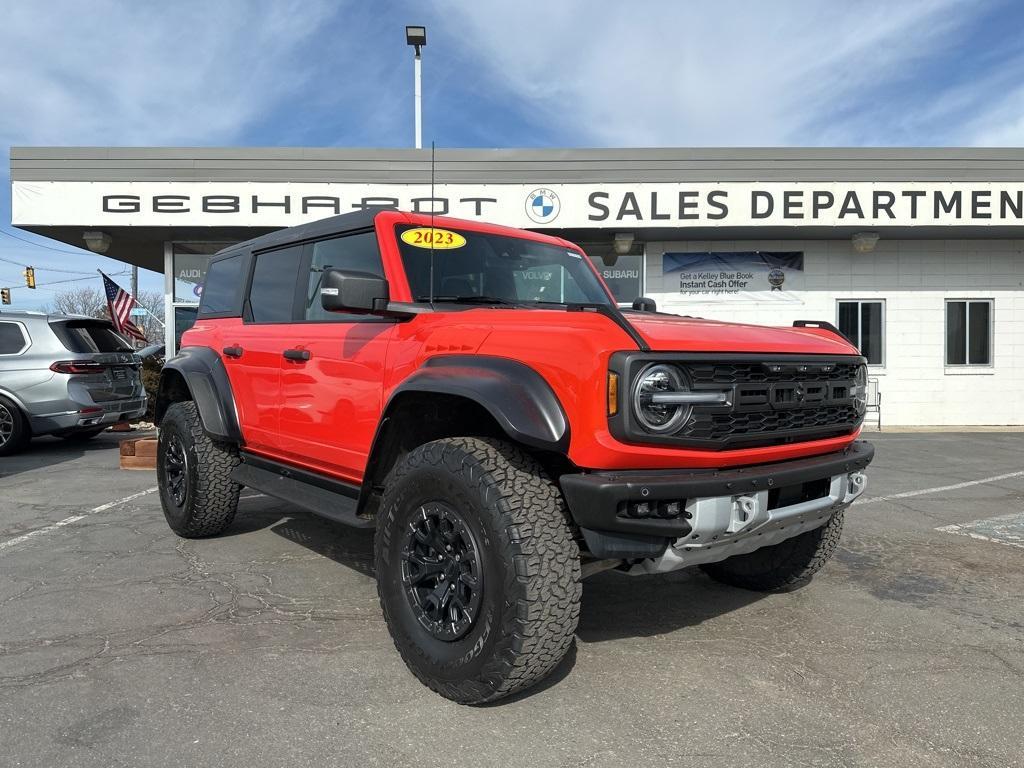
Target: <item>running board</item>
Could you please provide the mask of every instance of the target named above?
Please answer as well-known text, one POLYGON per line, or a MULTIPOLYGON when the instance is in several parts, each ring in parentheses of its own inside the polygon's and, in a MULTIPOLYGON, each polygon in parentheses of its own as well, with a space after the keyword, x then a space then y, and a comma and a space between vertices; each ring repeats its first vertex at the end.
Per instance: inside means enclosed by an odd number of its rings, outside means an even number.
POLYGON ((231 479, 235 482, 281 500, 292 503, 322 517, 351 527, 367 529, 375 527, 375 521, 356 515, 359 489, 350 485, 306 471, 290 467, 249 454, 243 453, 242 458, 243 462, 232 471, 231 479))

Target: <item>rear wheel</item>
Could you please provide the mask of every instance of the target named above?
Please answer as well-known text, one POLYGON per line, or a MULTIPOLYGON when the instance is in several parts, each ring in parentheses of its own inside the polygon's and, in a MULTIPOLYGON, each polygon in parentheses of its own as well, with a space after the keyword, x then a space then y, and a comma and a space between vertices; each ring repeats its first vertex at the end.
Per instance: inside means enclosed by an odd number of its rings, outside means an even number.
POLYGON ((784 591, 798 587, 807 582, 832 556, 838 546, 843 526, 843 512, 839 511, 824 525, 772 546, 764 547, 748 554, 738 555, 720 562, 700 566, 710 577, 725 584, 756 591, 784 591))
POLYGON ((0 396, 0 456, 13 454, 24 448, 31 436, 29 424, 17 405, 7 398, 0 396))
POLYGON ((157 479, 163 511, 171 529, 180 536, 187 538, 199 538, 219 535, 231 525, 236 512, 241 486, 230 479, 231 471, 240 463, 236 446, 212 440, 204 431, 194 401, 173 403, 167 410, 160 427, 157 451, 157 479))
POLYGON ((518 447, 499 440, 462 437, 438 440, 418 447, 401 460, 387 480, 375 542, 375 562, 379 596, 386 621, 397 648, 408 667, 427 687, 456 702, 474 704, 499 699, 538 683, 554 669, 571 646, 578 621, 581 593, 579 552, 571 532, 562 495, 533 458, 518 447))

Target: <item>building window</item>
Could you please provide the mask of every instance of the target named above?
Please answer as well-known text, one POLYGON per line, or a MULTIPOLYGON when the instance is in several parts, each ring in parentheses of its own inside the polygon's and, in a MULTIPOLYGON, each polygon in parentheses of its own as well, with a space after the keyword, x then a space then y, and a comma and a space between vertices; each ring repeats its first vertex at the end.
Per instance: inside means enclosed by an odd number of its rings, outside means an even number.
POLYGON ((864 301, 862 300, 838 301, 838 329, 857 346, 869 365, 884 366, 884 330, 885 302, 880 300, 864 301))
POLYGON ((179 304, 198 304, 205 276, 211 256, 224 248, 228 244, 221 242, 180 242, 173 245, 173 302, 179 304))
POLYGON ((643 280, 644 254, 626 254, 618 257, 613 265, 609 265, 601 258, 595 258, 591 256, 592 261, 611 291, 617 303, 621 305, 631 305, 635 299, 643 295, 643 280))
POLYGON ((967 365, 992 366, 993 300, 989 299, 980 300, 946 300, 946 366, 963 366, 967 365))

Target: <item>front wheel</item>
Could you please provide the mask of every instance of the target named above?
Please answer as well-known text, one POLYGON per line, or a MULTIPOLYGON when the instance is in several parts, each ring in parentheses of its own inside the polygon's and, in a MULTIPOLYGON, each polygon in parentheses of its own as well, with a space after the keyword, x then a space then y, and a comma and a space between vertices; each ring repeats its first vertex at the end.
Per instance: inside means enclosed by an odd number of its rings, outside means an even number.
POLYGON ((157 478, 162 507, 168 524, 175 533, 186 538, 217 536, 229 527, 235 515, 241 486, 230 479, 231 472, 239 463, 237 447, 211 439, 204 430, 194 401, 173 403, 167 410, 160 427, 157 450, 157 478))
POLYGON ((375 542, 375 562, 379 596, 387 625, 403 661, 422 682, 441 695, 459 703, 476 704, 499 699, 536 684, 555 668, 571 646, 578 621, 581 595, 579 550, 572 536, 562 495, 532 456, 507 441, 462 437, 438 440, 416 448, 401 460, 387 480, 375 542))
POLYGON ((746 554, 734 556, 723 561, 700 566, 714 580, 730 585, 756 591, 784 591, 796 588, 807 582, 832 556, 838 546, 843 526, 843 511, 837 511, 824 525, 774 545, 765 547, 746 554))

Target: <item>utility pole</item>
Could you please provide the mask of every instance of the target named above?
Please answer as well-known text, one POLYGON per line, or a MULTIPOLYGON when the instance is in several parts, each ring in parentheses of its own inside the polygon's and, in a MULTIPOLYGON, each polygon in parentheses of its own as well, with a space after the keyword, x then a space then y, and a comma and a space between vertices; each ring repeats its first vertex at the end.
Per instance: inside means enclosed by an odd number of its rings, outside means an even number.
MULTIPOLYGON (((131 296, 138 303, 138 268, 136 265, 132 265, 131 272, 131 296)), ((142 343, 136 339, 132 337, 132 343, 134 347, 139 348, 142 343)))

